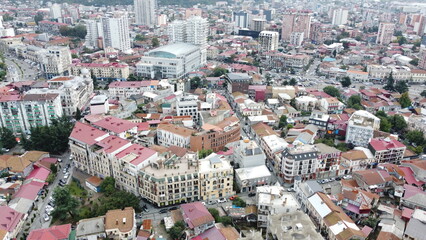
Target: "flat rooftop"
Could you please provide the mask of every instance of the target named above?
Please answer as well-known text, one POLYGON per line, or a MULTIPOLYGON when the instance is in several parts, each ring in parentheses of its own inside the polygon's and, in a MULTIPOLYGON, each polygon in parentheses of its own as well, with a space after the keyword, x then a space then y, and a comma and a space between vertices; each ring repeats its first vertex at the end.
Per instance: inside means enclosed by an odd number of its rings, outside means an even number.
POLYGON ((278 214, 270 216, 270 222, 269 229, 272 234, 276 236, 278 240, 290 240, 301 239, 320 240, 324 239, 317 230, 315 226, 312 222, 308 215, 301 211, 294 211, 296 212, 288 213, 278 214), (291 226, 292 227, 291 231, 286 229, 291 226))

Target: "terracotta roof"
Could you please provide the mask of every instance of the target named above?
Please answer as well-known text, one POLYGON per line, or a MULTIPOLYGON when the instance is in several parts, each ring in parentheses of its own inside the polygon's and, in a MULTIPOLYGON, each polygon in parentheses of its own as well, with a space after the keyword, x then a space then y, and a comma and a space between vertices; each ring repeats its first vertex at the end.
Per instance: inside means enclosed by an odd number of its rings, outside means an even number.
POLYGON ((96 187, 100 186, 101 182, 102 184, 102 179, 100 179, 100 178, 96 176, 93 176, 88 178, 87 177, 86 182, 88 182, 94 186, 96 187))
POLYGON ((1 230, 5 230, 9 232, 13 232, 23 217, 23 214, 16 211, 8 206, 0 206, 0 213, 1 211, 0 218, 0 228, 1 230))
POLYGON ((361 160, 369 158, 365 155, 364 151, 360 150, 350 150, 350 151, 342 153, 342 158, 353 161, 357 160, 361 160))
POLYGON ((185 137, 190 137, 195 131, 191 129, 174 125, 172 124, 160 124, 157 129, 166 131, 185 137))
POLYGON ((388 232, 380 231, 380 232, 376 240, 399 240, 401 239, 394 234, 390 232, 388 232))
POLYGON ((369 144, 374 150, 379 151, 389 150, 397 148, 402 148, 406 147, 405 145, 400 142, 396 140, 377 139, 372 139, 369 144))
POLYGON ((382 170, 372 169, 368 169, 370 170, 358 171, 353 174, 355 174, 359 176, 367 185, 376 185, 384 183, 392 180, 392 178, 386 171, 382 170))
POLYGON ((98 121, 91 124, 98 126, 109 131, 113 132, 118 134, 132 129, 138 126, 137 125, 137 124, 132 122, 111 116, 98 121))
POLYGON ((90 145, 92 145, 96 143, 98 138, 102 136, 107 135, 107 133, 91 126, 80 122, 77 122, 74 127, 71 133, 70 138, 74 139, 80 142, 90 145))
POLYGON ((252 125, 252 128, 255 133, 261 138, 265 136, 275 135, 279 136, 278 135, 271 127, 267 125, 262 122, 259 122, 259 123, 252 125))
POLYGON ((57 240, 68 239, 69 236, 71 232, 71 224, 66 224, 64 225, 52 226, 52 227, 44 229, 39 229, 31 231, 27 238, 27 240, 57 240))
POLYGON ((186 154, 187 150, 188 149, 184 148, 177 146, 176 146, 173 145, 169 147, 169 150, 174 154, 179 157, 182 157, 186 154))
POLYGON ((425 160, 415 159, 417 160, 413 160, 405 161, 401 162, 402 165, 406 165, 410 166, 410 165, 414 166, 423 170, 426 170, 426 162, 425 160))
POLYGON ((134 225, 134 215, 135 213, 133 208, 131 207, 127 207, 123 210, 119 209, 114 210, 110 210, 106 213, 105 218, 105 230, 118 229, 118 230, 123 233, 131 231, 134 225))
POLYGON ((192 202, 194 203, 182 204, 181 206, 183 217, 185 221, 191 229, 192 229, 196 227, 210 222, 214 222, 214 218, 213 217, 204 205, 200 202, 192 202))

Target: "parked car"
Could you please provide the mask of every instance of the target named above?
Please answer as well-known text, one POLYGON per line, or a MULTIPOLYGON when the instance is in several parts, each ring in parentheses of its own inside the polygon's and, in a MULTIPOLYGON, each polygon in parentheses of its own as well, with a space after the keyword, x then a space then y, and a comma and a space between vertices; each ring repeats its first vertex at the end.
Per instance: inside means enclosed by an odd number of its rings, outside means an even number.
POLYGON ((169 207, 169 211, 176 210, 179 208, 176 206, 174 206, 170 208, 169 207))
POLYGON ((250 197, 252 197, 256 196, 256 193, 255 192, 251 192, 247 195, 250 197))
POLYGON ((210 205, 216 204, 215 203, 215 201, 211 200, 209 200, 207 204, 210 205))
POLYGON ((158 212, 161 214, 167 213, 169 210, 167 209, 162 209, 158 212))
POLYGON ((48 222, 50 219, 50 217, 46 214, 44 214, 43 218, 45 222, 48 222))
POLYGON ((342 179, 347 179, 345 180, 350 179, 353 177, 350 175, 346 175, 342 177, 344 178, 342 179))
POLYGON ((235 195, 233 196, 232 196, 228 199, 232 201, 238 197, 239 196, 235 195))
POLYGON ((226 198, 219 198, 218 200, 217 198, 217 203, 222 203, 227 202, 226 198))
POLYGON ((69 175, 68 171, 66 174, 65 172, 65 175, 63 177, 64 179, 68 179, 69 175))

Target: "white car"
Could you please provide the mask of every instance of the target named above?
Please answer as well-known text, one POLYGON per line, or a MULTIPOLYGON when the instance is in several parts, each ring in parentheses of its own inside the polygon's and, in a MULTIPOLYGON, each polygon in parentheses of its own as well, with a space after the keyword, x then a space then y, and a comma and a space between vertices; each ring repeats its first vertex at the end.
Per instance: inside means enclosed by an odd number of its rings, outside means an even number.
POLYGON ((226 198, 219 198, 218 200, 217 198, 217 203, 223 203, 227 202, 226 198))
POLYGON ((46 214, 44 214, 43 218, 45 222, 48 222, 50 220, 50 216, 49 216, 46 214))
POLYGON ((67 172, 64 176, 63 178, 66 179, 68 179, 69 175, 69 172, 67 172))

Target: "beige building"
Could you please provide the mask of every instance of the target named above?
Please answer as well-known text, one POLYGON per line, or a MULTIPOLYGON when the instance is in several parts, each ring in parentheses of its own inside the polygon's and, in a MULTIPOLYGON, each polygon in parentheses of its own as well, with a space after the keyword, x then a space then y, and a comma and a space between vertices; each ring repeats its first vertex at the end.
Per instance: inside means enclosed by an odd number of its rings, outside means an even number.
POLYGON ((135 212, 132 207, 128 207, 121 210, 122 209, 110 210, 105 214, 105 231, 109 239, 114 239, 125 240, 136 239, 136 229, 135 212))
POLYGON ((127 64, 117 63, 76 63, 71 65, 71 75, 79 75, 84 68, 90 71, 91 75, 101 80, 118 80, 123 81, 127 79, 130 73, 129 71, 129 67, 127 64))
POLYGON ((140 195, 157 206, 162 207, 187 202, 197 201, 200 200, 200 186, 198 170, 198 161, 196 153, 188 153, 181 157, 167 152, 161 154, 158 161, 147 166, 139 171, 138 178, 139 178, 138 185, 140 195))
POLYGON ((190 138, 193 133, 195 133, 195 131, 191 129, 174 125, 172 124, 160 124, 157 129, 157 134, 158 144, 162 145, 167 147, 173 145, 181 147, 186 148, 190 146, 190 138))
POLYGON ((203 200, 215 199, 227 196, 234 194, 233 189, 233 168, 228 160, 223 156, 213 153, 204 159, 199 160, 199 164, 200 184, 201 187, 200 192, 200 199, 203 200))

